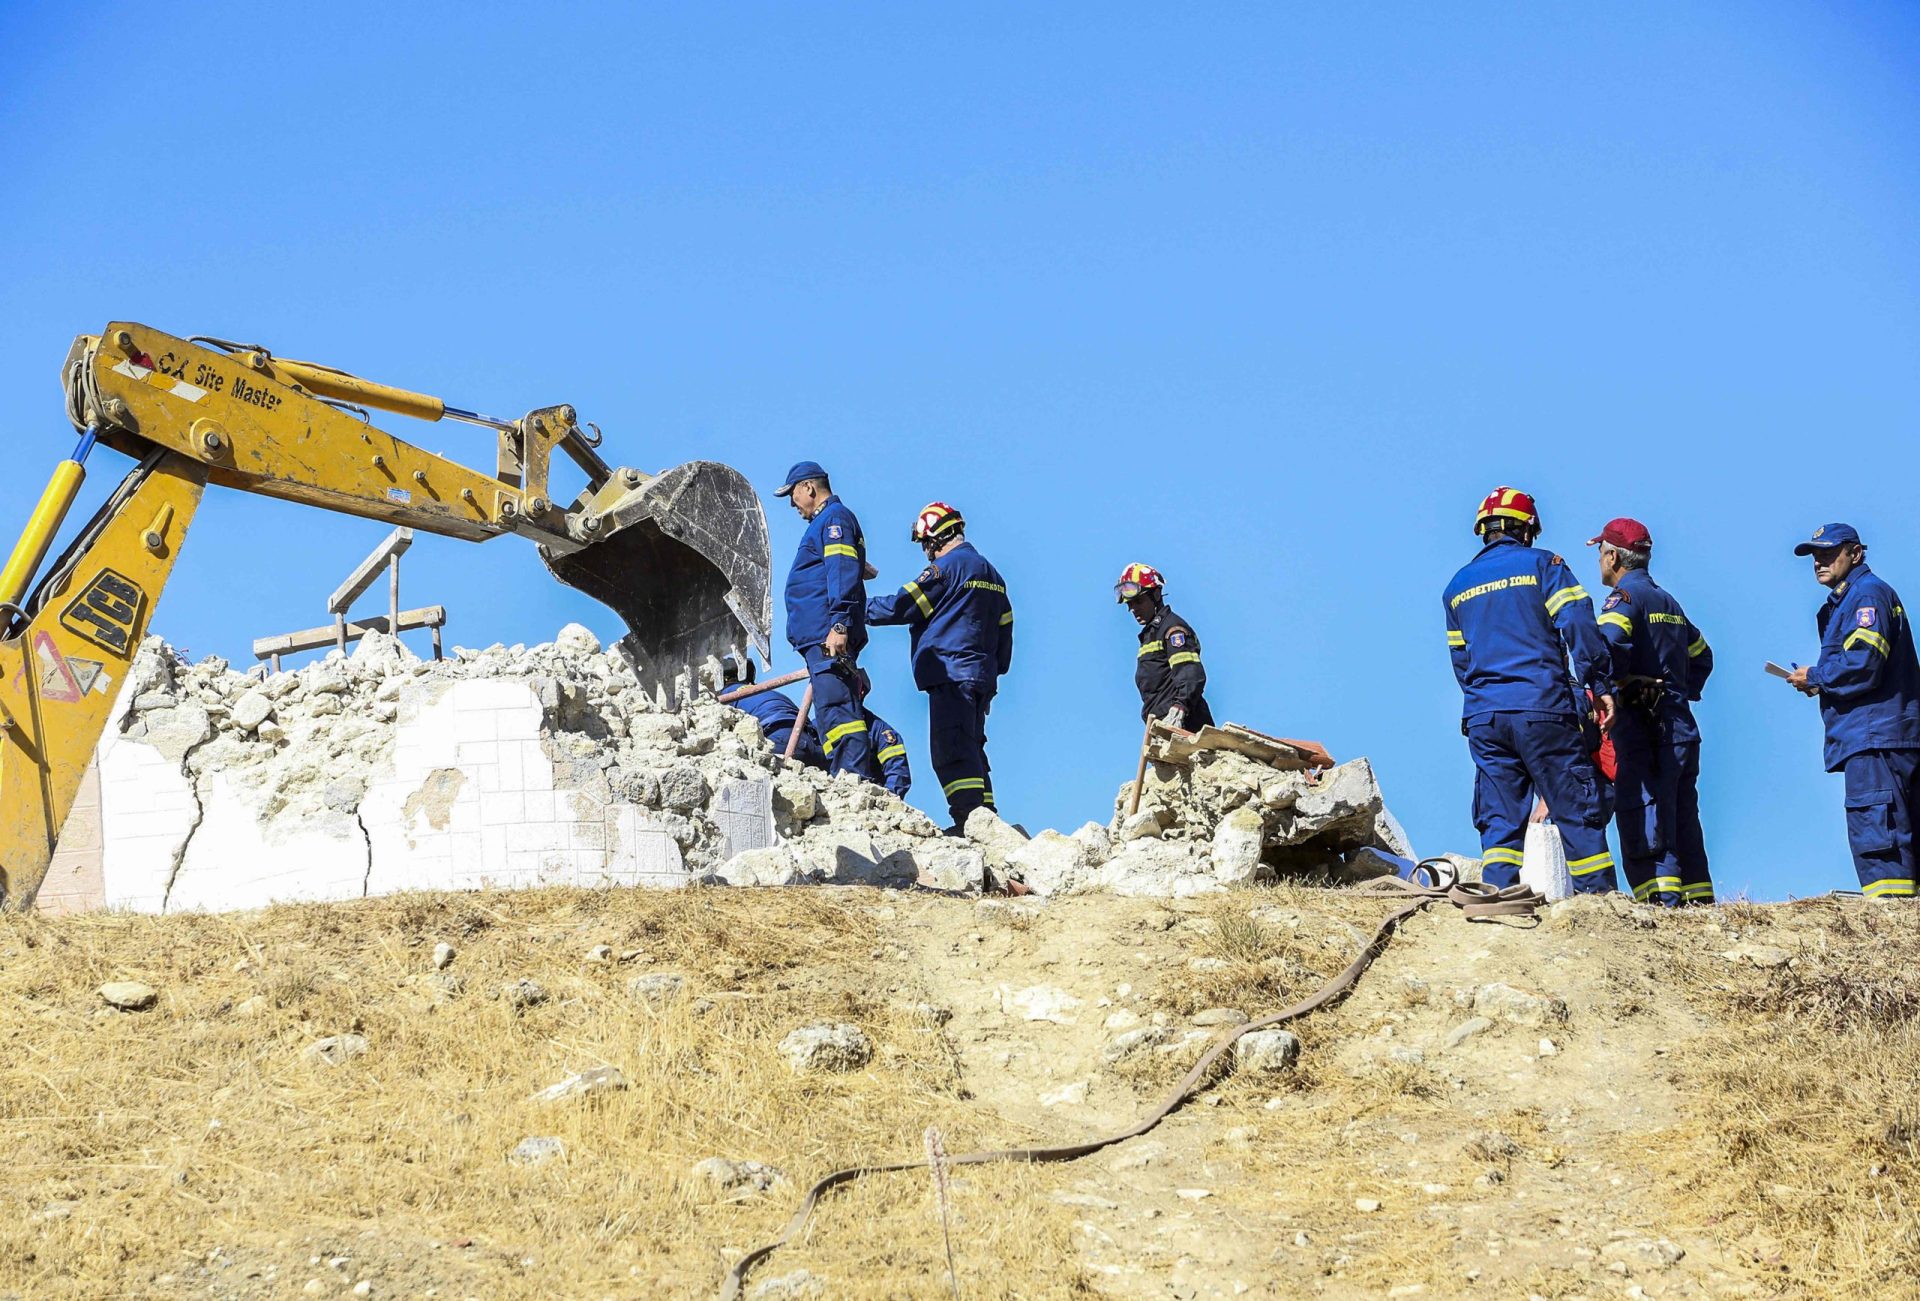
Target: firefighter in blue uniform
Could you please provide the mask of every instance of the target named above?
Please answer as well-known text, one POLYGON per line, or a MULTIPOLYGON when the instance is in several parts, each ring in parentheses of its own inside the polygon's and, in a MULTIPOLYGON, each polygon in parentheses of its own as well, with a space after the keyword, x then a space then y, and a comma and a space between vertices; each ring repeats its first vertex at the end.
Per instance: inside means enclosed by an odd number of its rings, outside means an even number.
MULTIPOLYGON (((759 724, 762 733, 779 753, 784 753, 793 728, 798 721, 798 708, 791 698, 776 690, 768 690, 727 702, 754 717, 759 724)), ((803 725, 800 739, 795 748, 793 757, 810 767, 823 770, 828 766, 817 736, 811 725, 803 725)), ((751 659, 747 659, 742 669, 734 659, 728 661, 727 686, 750 685, 756 681, 756 669, 751 659)))
POLYGON ((1824 761, 1828 771, 1844 771, 1847 836, 1862 890, 1870 898, 1912 898, 1916 879, 1915 817, 1920 809, 1920 673, 1909 619, 1896 592, 1867 567, 1865 546, 1852 526, 1836 522, 1816 529, 1811 539, 1794 547, 1796 556, 1812 555, 1816 579, 1832 593, 1816 615, 1822 649, 1815 665, 1794 669, 1788 684, 1819 700, 1825 731, 1824 761))
POLYGON ((814 720, 831 772, 864 772, 869 762, 868 724, 860 715, 856 693, 857 656, 867 643, 864 536, 853 512, 833 493, 826 471, 815 461, 802 461, 790 469, 776 495, 788 497, 807 525, 789 573, 785 591, 787 638, 809 670, 814 720))
POLYGON ((1636 900, 1670 906, 1713 903, 1714 895, 1699 814, 1700 732, 1691 710, 1714 666, 1710 646, 1673 596, 1653 580, 1648 569, 1653 544, 1646 526, 1630 518, 1612 519, 1588 545, 1598 545, 1602 583, 1613 589, 1598 617, 1600 631, 1613 649, 1617 706, 1612 734, 1616 763, 1615 812, 1627 880, 1636 900))
POLYGON ((867 706, 866 701, 871 689, 871 682, 865 669, 860 669, 857 675, 862 715, 867 724, 872 756, 868 771, 861 774, 903 800, 911 789, 911 774, 904 740, 896 730, 867 706))
POLYGON ((1592 603, 1558 556, 1532 546, 1541 528, 1530 496, 1503 486, 1488 496, 1476 516, 1475 532, 1483 538, 1483 550, 1454 576, 1443 596, 1447 640, 1456 677, 1464 692, 1463 727, 1477 771, 1473 815, 1482 837, 1484 880, 1499 887, 1516 883, 1534 791, 1545 798, 1562 833, 1576 891, 1598 893, 1616 889, 1613 861, 1607 845, 1598 772, 1584 744, 1567 668, 1567 653, 1571 652, 1577 683, 1593 693, 1600 727, 1610 726, 1613 709, 1610 653, 1596 623, 1592 603))
POLYGON ((918 515, 911 535, 930 561, 928 568, 894 594, 870 600, 866 620, 873 625, 905 624, 911 629, 911 654, 916 685, 928 695, 931 761, 954 823, 948 831, 958 834, 972 810, 996 803, 985 748, 985 723, 1000 677, 1010 669, 1013 614, 1003 577, 965 538, 965 519, 952 507, 936 500, 918 515))
POLYGON ((1136 662, 1136 686, 1142 700, 1141 720, 1160 718, 1174 727, 1194 732, 1213 723, 1214 717, 1204 694, 1207 682, 1199 640, 1189 624, 1165 604, 1163 576, 1150 566, 1136 563, 1126 566, 1115 586, 1116 601, 1126 605, 1141 626, 1136 662))

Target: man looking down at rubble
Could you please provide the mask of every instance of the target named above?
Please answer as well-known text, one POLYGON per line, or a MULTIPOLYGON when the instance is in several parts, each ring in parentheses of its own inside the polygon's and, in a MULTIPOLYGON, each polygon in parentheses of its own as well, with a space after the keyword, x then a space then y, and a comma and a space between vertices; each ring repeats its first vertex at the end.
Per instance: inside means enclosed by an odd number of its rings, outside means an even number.
POLYGON ((1847 837, 1862 890, 1870 898, 1909 898, 1915 895, 1916 863, 1914 825, 1920 798, 1920 674, 1910 622, 1897 592, 1866 566, 1866 546, 1851 525, 1836 523, 1822 526, 1795 547, 1795 555, 1813 557, 1815 578, 1831 592, 1816 616, 1822 645, 1815 665, 1795 667, 1786 681, 1804 694, 1818 699, 1825 731, 1824 762, 1828 772, 1844 772, 1847 837))
POLYGON ((1600 630, 1614 652, 1618 707, 1612 732, 1615 764, 1615 812, 1627 880, 1636 900, 1668 906, 1713 903, 1714 896, 1699 814, 1700 733, 1689 703, 1698 700, 1713 666, 1712 650, 1671 593, 1655 582, 1649 571, 1652 543, 1647 527, 1634 519, 1612 519, 1588 545, 1598 545, 1601 579, 1612 590, 1597 618, 1600 630))
POLYGON ((911 537, 929 559, 928 568, 894 594, 869 600, 865 620, 874 625, 906 624, 911 631, 910 650, 916 685, 928 695, 930 758, 953 820, 949 834, 959 834, 972 810, 995 803, 985 745, 985 723, 1000 677, 1011 668, 1013 615, 1005 583, 998 571, 965 539, 965 520, 956 509, 938 500, 925 507, 915 520, 911 537))
POLYGON ((815 725, 832 772, 862 772, 868 764, 870 748, 866 721, 860 716, 856 695, 857 656, 867 643, 864 536, 853 512, 833 493, 827 473, 816 461, 801 461, 790 469, 776 495, 787 497, 807 524, 787 579, 785 594, 787 637, 808 668, 815 725))
POLYGON ((1142 700, 1141 720, 1162 719, 1173 727, 1195 732, 1215 721, 1204 695, 1207 680, 1199 640, 1189 624, 1164 602, 1164 576, 1147 564, 1128 564, 1115 585, 1116 600, 1127 607, 1141 627, 1136 663, 1136 685, 1142 700))
POLYGON ((1592 602, 1558 555, 1534 547, 1541 523, 1530 495, 1501 486, 1482 502, 1473 527, 1484 543, 1479 554, 1456 574, 1442 595, 1447 644, 1464 699, 1462 727, 1476 768, 1473 819, 1482 836, 1483 880, 1500 888, 1517 882, 1534 790, 1544 797, 1563 836, 1575 890, 1592 894, 1616 889, 1596 768, 1584 744, 1566 659, 1571 653, 1575 681, 1593 694, 1597 722, 1604 731, 1611 726, 1614 708, 1610 650, 1597 625, 1592 602))

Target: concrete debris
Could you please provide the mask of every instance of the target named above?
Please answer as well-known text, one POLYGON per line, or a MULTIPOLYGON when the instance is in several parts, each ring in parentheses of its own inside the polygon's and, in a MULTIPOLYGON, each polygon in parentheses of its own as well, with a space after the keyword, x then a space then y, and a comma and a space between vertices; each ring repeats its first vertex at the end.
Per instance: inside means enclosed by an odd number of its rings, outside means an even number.
POLYGON ((324 1037, 307 1046, 301 1055, 308 1060, 332 1066, 338 1066, 349 1060, 365 1055, 369 1050, 369 1041, 362 1035, 354 1033, 324 1037))
POLYGON ((671 972, 655 972, 634 977, 628 981, 627 990, 632 997, 653 1007, 662 1007, 672 1002, 683 993, 686 982, 684 974, 671 972))
POLYGON ((132 1012, 146 1010, 154 1006, 158 998, 158 991, 152 986, 136 981, 117 981, 104 984, 98 989, 99 996, 110 1006, 125 1012, 132 1012))
POLYGON ((532 1136, 523 1139, 508 1153, 507 1160, 516 1165, 537 1166, 565 1154, 565 1145, 560 1138, 548 1136, 532 1136))
POLYGON ((849 1022, 815 1024, 797 1028, 784 1037, 777 1048, 796 1072, 846 1072, 865 1066, 874 1056, 874 1044, 864 1031, 849 1022))
POLYGON ((613 1066, 600 1066, 581 1072, 571 1074, 533 1095, 530 1101, 541 1104, 546 1104, 575 1099, 585 1099, 625 1090, 628 1086, 623 1073, 613 1066))
POLYGON ((1299 1038, 1282 1028, 1247 1032, 1234 1041, 1233 1050, 1235 1069, 1240 1072, 1275 1072, 1290 1069, 1298 1059, 1301 1049, 1299 1038))
POLYGON ((1537 995, 1501 982, 1480 987, 1475 993, 1472 1006, 1477 1013, 1495 1020, 1530 1026, 1540 1026, 1564 1022, 1569 1014, 1565 1000, 1558 997, 1537 995))
POLYGON ((547 990, 537 982, 527 977, 500 986, 499 995, 513 1010, 518 1011, 544 1004, 550 998, 547 990))
POLYGON ((415 889, 507 888, 538 885, 843 884, 972 892, 1010 876, 1040 895, 1104 892, 1180 898, 1293 873, 1338 878, 1356 850, 1412 854, 1364 759, 1317 772, 1283 771, 1234 750, 1201 751, 1186 762, 1151 764, 1138 815, 1125 816, 1123 798, 1110 822, 1031 836, 984 807, 952 838, 920 810, 852 775, 830 776, 777 755, 748 715, 703 696, 671 708, 588 630, 571 624, 546 645, 457 649, 447 662, 426 662, 384 633, 289 672, 237 671, 216 658, 189 665, 157 637, 144 642, 121 689, 100 753, 105 877, 100 905, 138 911, 250 908, 277 901, 349 898, 415 889))
POLYGON ((689 1182, 695 1191, 714 1198, 732 1198, 770 1191, 787 1182, 787 1175, 777 1167, 751 1160, 737 1161, 715 1155, 696 1163, 689 1172, 689 1182))
POLYGON ((441 942, 436 944, 432 954, 432 964, 438 970, 443 970, 451 965, 458 952, 452 944, 441 942))
POLYGON ((1101 1056, 1107 1063, 1117 1063, 1168 1043, 1173 1037, 1171 1030, 1161 1026, 1149 1025, 1117 1034, 1102 1050, 1101 1056))

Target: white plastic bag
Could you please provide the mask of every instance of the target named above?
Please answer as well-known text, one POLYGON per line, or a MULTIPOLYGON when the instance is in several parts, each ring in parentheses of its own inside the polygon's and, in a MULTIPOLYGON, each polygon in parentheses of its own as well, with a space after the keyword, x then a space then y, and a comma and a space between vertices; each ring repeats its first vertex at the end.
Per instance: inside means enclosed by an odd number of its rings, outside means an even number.
POLYGON ((1532 822, 1526 828, 1520 882, 1544 895, 1549 902, 1555 902, 1571 897, 1573 885, 1561 833, 1557 827, 1548 822, 1532 822))

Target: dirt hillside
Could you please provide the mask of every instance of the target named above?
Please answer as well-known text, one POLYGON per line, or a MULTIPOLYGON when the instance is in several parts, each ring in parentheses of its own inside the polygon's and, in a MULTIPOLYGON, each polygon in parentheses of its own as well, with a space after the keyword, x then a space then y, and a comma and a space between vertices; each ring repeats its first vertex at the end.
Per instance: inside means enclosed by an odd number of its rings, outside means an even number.
MULTIPOLYGON (((1130 1125, 1227 1025, 1294 1001, 1348 962, 1390 905, 1339 891, 1279 886, 1181 902, 1084 896, 1043 903, 850 889, 627 891, 408 896, 226 916, 0 918, 0 1112, 9 1142, 0 1233, 0 1296, 705 1296, 746 1248, 776 1235, 808 1181, 860 1158, 913 1158, 933 1127, 948 1150, 1073 1141, 1130 1125), (822 1022, 852 1028, 788 1038, 822 1022)), ((1538 926, 1476 925, 1438 909, 1407 925, 1344 1003, 1297 1024, 1298 1061, 1221 1077, 1151 1134, 1071 1164, 954 1170, 945 1215, 926 1173, 877 1176, 827 1198, 806 1237, 755 1272, 748 1296, 951 1296, 946 1241, 962 1297, 1899 1295, 1920 1268, 1919 912, 1845 899, 1661 913, 1614 898, 1556 905, 1538 926)))

